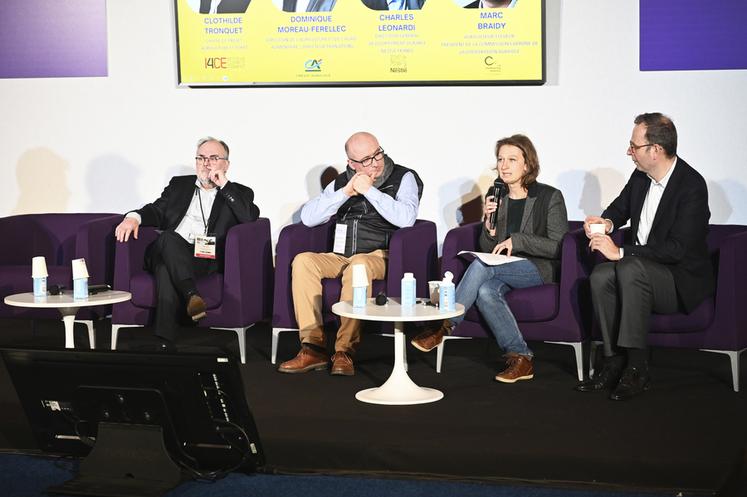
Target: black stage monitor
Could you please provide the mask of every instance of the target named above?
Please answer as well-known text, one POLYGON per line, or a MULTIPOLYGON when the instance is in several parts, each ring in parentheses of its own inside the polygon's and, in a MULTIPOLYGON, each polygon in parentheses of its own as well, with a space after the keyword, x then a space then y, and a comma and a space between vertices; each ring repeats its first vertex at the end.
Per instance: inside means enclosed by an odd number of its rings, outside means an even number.
POLYGON ((88 457, 81 463, 80 473, 75 479, 49 491, 77 495, 161 495, 187 477, 214 479, 234 470, 252 472, 264 463, 263 453, 255 424, 245 399, 243 385, 237 364, 231 359, 215 355, 157 354, 99 351, 2 349, 2 355, 40 449, 47 452, 88 457))

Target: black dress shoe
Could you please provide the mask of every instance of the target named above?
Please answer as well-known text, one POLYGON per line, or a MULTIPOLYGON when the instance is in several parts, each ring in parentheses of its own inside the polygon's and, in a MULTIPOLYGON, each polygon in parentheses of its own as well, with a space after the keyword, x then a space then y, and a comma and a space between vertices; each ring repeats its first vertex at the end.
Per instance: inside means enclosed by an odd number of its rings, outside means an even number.
POLYGON ((621 377, 623 368, 623 357, 619 356, 614 356, 605 359, 599 372, 589 379, 581 382, 574 388, 581 392, 589 392, 612 389, 617 385, 621 377))
POLYGON ((624 371, 618 385, 610 395, 610 400, 627 400, 644 392, 649 388, 650 377, 647 369, 636 367, 627 367, 624 371))

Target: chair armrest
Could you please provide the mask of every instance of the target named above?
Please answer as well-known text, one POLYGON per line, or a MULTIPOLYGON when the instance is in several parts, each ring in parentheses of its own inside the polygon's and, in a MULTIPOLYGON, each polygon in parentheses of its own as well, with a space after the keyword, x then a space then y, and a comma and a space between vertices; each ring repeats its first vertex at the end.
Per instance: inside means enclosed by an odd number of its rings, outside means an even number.
POLYGON ((124 216, 118 215, 113 215, 83 223, 78 229, 76 235, 75 258, 85 258, 89 276, 90 284, 113 284, 115 251, 115 241, 114 230, 124 216))
POLYGON ((568 232, 564 236, 561 243, 561 264, 560 269, 558 318, 566 322, 577 322, 582 337, 587 335, 591 331, 592 318, 591 295, 589 277, 595 264, 596 256, 588 247, 588 240, 582 227, 568 232))
POLYGON ((722 241, 719 251, 715 298, 715 322, 709 329, 713 332, 713 336, 707 338, 707 347, 728 350, 739 350, 747 346, 747 313, 742 307, 747 300, 747 289, 744 284, 747 279, 747 266, 744 262, 744 256, 747 252, 747 231, 728 236, 722 241))
POLYGON ((132 276, 145 271, 143 267, 145 251, 149 244, 156 240, 158 236, 158 231, 152 227, 141 227, 138 232, 138 238, 131 237, 126 243, 115 242, 115 252, 114 283, 113 288, 117 290, 130 291, 130 281, 132 276))
POLYGON ((433 222, 425 220, 417 220, 413 226, 399 229, 392 234, 389 245, 389 255, 387 273, 387 295, 391 297, 401 297, 401 279, 405 272, 413 272, 417 286, 416 295, 423 297, 428 297, 428 287, 427 282, 437 277, 437 252, 436 227, 433 222))
POLYGON ((291 290, 291 272, 293 259, 301 252, 316 252, 321 253, 331 251, 332 247, 334 230, 334 219, 321 225, 310 228, 300 223, 293 224, 286 226, 281 230, 276 247, 273 305, 273 322, 281 326, 294 326, 293 305, 291 290))
POLYGON ((231 319, 244 325, 267 319, 271 314, 273 287, 272 248, 270 222, 268 218, 259 218, 255 221, 236 225, 229 230, 226 237, 224 271, 224 286, 220 313, 225 316, 231 316, 231 319))
POLYGON ((478 251, 478 241, 482 224, 481 222, 475 222, 449 230, 444 241, 442 253, 442 272, 450 271, 454 276, 454 281, 456 285, 460 280, 470 263, 469 261, 457 255, 461 250, 478 251))

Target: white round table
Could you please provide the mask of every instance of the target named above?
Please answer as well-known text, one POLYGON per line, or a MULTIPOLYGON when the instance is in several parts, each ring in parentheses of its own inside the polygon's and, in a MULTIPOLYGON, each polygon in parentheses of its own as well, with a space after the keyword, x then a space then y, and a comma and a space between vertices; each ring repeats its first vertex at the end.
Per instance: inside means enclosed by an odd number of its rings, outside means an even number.
MULTIPOLYGON (((125 291, 107 290, 88 297, 84 299, 74 299, 71 291, 55 295, 36 297, 30 292, 10 295, 4 298, 4 303, 11 306, 31 308, 57 308, 61 314, 65 330, 65 348, 74 348, 74 336, 73 332, 75 316, 79 308, 84 307, 107 305, 123 302, 131 299, 131 294, 125 291)), ((96 348, 93 340, 89 347, 96 348)))
POLYGON ((443 393, 438 390, 419 386, 408 376, 404 361, 405 343, 404 322, 416 322, 440 320, 456 317, 464 314, 464 306, 456 303, 456 310, 449 312, 443 311, 436 307, 419 303, 412 308, 402 309, 399 299, 389 298, 387 304, 382 306, 376 305, 374 299, 368 299, 366 307, 354 308, 351 301, 336 302, 332 307, 332 312, 343 317, 372 321, 394 322, 394 364, 392 372, 386 382, 379 387, 362 390, 356 394, 356 399, 369 403, 388 405, 406 405, 427 403, 437 401, 443 398, 443 393))

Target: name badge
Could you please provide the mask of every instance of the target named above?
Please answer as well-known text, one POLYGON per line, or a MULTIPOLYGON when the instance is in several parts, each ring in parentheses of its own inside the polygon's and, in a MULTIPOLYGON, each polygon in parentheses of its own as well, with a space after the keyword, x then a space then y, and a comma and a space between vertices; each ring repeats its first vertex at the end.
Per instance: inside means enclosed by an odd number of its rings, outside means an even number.
POLYGON ((347 224, 337 224, 335 228, 335 235, 334 239, 333 252, 339 254, 343 254, 344 256, 345 251, 347 231, 347 224))
POLYGON ((207 235, 195 235, 194 254, 195 257, 207 259, 216 259, 216 237, 207 235))

